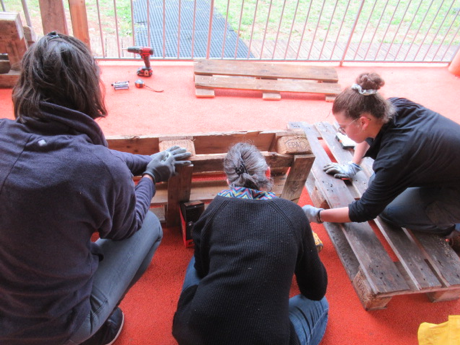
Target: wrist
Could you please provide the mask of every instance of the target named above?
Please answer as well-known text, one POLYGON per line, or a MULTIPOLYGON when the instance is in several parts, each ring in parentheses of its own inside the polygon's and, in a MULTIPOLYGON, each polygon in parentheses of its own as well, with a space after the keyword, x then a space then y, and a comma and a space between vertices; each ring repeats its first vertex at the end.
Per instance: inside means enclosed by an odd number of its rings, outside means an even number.
POLYGON ((156 183, 154 175, 148 172, 144 172, 142 175, 142 178, 146 177, 147 178, 151 180, 153 180, 151 181, 155 184, 156 183))
POLYGON ((322 224, 323 222, 323 220, 321 218, 321 213, 324 209, 321 208, 321 210, 320 208, 317 214, 317 223, 322 224))

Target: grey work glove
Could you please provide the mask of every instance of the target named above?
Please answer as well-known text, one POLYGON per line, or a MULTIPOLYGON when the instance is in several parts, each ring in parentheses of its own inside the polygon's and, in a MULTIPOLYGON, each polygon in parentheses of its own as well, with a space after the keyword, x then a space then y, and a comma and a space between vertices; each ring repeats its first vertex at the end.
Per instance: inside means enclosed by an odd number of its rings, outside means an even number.
POLYGON ((310 223, 314 222, 315 223, 323 223, 323 222, 320 217, 320 212, 324 210, 323 208, 317 208, 313 206, 309 205, 306 205, 302 207, 302 208, 306 215, 310 223))
POLYGON ((156 183, 161 182, 167 181, 170 177, 175 175, 175 165, 188 165, 192 163, 187 160, 182 160, 191 156, 191 153, 186 151, 186 149, 178 146, 174 146, 165 150, 152 155, 151 156, 151 160, 147 166, 145 171, 142 175, 146 174, 152 177, 156 183))
POLYGON ((349 162, 349 163, 341 165, 342 164, 335 163, 331 163, 324 166, 323 171, 324 171, 328 174, 332 175, 336 178, 341 179, 352 179, 356 174, 357 173, 363 169, 357 164, 352 162, 349 162))

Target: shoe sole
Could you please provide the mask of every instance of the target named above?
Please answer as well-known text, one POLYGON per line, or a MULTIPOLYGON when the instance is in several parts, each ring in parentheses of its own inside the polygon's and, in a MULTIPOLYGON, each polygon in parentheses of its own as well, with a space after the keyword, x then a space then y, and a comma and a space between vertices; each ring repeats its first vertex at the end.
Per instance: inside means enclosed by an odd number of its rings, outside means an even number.
POLYGON ((115 343, 115 342, 118 338, 121 333, 122 329, 123 329, 125 317, 123 311, 122 313, 122 320, 121 325, 114 339, 109 343, 105 344, 106 345, 111 345, 115 343))

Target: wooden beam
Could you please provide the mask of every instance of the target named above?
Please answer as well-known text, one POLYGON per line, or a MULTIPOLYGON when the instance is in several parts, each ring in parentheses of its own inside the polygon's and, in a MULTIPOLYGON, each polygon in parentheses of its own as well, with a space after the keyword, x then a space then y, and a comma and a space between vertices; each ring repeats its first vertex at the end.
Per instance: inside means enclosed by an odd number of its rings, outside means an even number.
POLYGON ((72 24, 73 35, 84 43, 91 50, 88 24, 86 7, 85 0, 69 0, 69 6, 72 24))
POLYGON ((60 33, 68 35, 68 31, 66 19, 63 2, 62 0, 39 0, 40 11, 42 20, 43 31, 45 35, 46 34, 52 31, 56 31, 60 33))

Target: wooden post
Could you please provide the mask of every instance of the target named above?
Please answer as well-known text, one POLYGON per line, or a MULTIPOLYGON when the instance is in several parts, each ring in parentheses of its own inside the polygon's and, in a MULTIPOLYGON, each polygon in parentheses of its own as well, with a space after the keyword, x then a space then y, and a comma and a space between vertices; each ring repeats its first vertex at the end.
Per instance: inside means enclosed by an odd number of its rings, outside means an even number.
POLYGON ((56 31, 60 33, 68 35, 68 31, 63 3, 63 0, 39 0, 40 10, 44 35, 52 31, 56 31))
POLYGON ((88 48, 91 49, 90 44, 89 30, 88 26, 87 15, 85 0, 69 0, 69 5, 72 24, 73 35, 84 43, 85 43, 88 48))

